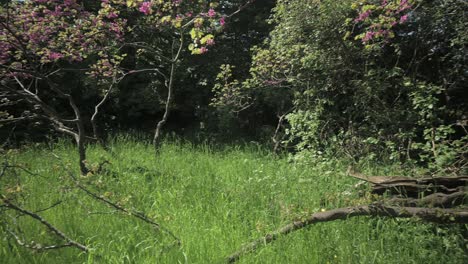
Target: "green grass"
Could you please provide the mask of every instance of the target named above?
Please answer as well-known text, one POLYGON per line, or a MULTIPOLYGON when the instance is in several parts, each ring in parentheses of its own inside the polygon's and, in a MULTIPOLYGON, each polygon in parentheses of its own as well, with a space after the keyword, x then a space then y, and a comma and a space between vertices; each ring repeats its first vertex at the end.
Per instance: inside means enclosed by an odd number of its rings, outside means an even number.
MULTIPOLYGON (((94 145, 88 147, 89 165, 105 160, 111 161, 102 173, 80 179, 93 190, 129 207, 142 211, 173 232, 182 240, 182 246, 173 246, 171 237, 155 230, 148 224, 126 215, 112 213, 112 209, 76 190, 67 176, 65 165, 76 171, 77 157, 73 145, 63 141, 47 147, 42 145, 20 149, 13 159, 41 176, 33 176, 17 171, 24 189, 19 200, 28 210, 38 210, 62 199, 62 204, 40 214, 71 237, 93 249, 92 254, 84 254, 72 248, 39 253, 33 253, 19 246, 1 229, 0 263, 222 263, 225 257, 245 243, 294 220, 325 208, 334 208, 357 203, 357 195, 344 195, 344 191, 352 191, 355 180, 345 176, 347 163, 336 161, 322 162, 312 166, 273 156, 267 151, 255 145, 213 147, 174 141, 163 145, 160 155, 156 157, 148 144, 130 138, 120 137, 111 144, 112 152, 107 152, 94 145), (54 157, 51 152, 61 157, 61 161, 54 157)), ((421 223, 416 220, 361 218, 318 224, 282 237, 277 241, 241 258, 240 263, 467 263, 464 226, 445 226, 421 223)), ((18 221, 23 233, 32 240, 44 243, 57 241, 41 225, 22 216, 18 221)), ((374 168, 383 171, 392 170, 388 168, 374 168)), ((0 219, 8 219, 3 212, 0 219)))

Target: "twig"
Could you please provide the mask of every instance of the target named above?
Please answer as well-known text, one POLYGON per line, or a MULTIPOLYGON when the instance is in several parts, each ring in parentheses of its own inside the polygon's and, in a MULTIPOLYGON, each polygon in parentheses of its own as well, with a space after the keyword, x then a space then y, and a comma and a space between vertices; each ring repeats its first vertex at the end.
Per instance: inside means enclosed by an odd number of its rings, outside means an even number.
POLYGON ((38 243, 34 243, 34 241, 32 241, 28 243, 22 240, 21 239, 18 235, 11 230, 7 228, 5 228, 8 233, 14 238, 18 245, 36 251, 44 251, 49 250, 58 249, 66 247, 70 247, 74 245, 69 243, 58 245, 52 245, 44 246, 38 243))
POLYGON ((246 8, 250 5, 256 1, 254 0, 251 0, 247 1, 244 5, 240 6, 237 10, 230 14, 225 17, 228 18, 229 18, 237 14, 246 8))
POLYGON ((35 213, 43 212, 53 208, 61 204, 62 202, 63 201, 58 201, 56 202, 50 206, 42 209, 40 209, 34 212, 35 213))

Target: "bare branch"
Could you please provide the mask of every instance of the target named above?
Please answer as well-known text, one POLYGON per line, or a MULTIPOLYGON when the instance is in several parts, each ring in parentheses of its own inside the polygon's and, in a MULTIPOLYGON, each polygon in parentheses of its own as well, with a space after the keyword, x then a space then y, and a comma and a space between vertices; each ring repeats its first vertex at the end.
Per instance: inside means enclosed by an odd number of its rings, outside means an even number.
POLYGON ((168 234, 176 240, 179 245, 181 244, 180 239, 176 236, 168 229, 155 222, 143 213, 125 208, 89 190, 79 182, 73 174, 69 171, 69 175, 72 179, 77 187, 84 192, 93 198, 102 202, 120 211, 133 216, 147 223, 168 234))
POLYGON ((36 213, 43 212, 51 209, 61 204, 62 202, 63 201, 58 201, 53 204, 45 208, 38 210, 33 213, 36 213))
POLYGON ((330 210, 328 211, 315 213, 311 215, 304 220, 291 223, 250 243, 244 245, 236 252, 227 257, 226 261, 229 263, 234 263, 242 256, 278 239, 280 236, 288 234, 313 224, 338 220, 344 220, 358 216, 378 216, 385 217, 408 218, 415 217, 429 222, 442 223, 457 223, 464 224, 468 223, 468 211, 462 210, 431 208, 397 207, 392 207, 375 204, 374 205, 349 207, 330 210))
POLYGON ((254 0, 250 0, 248 1, 244 4, 245 5, 240 6, 237 10, 230 14, 226 16, 226 18, 230 18, 235 15, 237 14, 246 8, 250 5, 256 1, 254 0))
POLYGON ((59 249, 67 247, 71 247, 74 246, 70 243, 63 244, 59 245, 52 245, 44 246, 40 244, 33 241, 29 242, 26 242, 23 240, 15 233, 11 230, 7 228, 5 228, 8 233, 14 238, 18 245, 30 249, 30 250, 39 251, 39 252, 48 250, 59 249))
POLYGON ((29 216, 34 219, 38 221, 43 225, 47 227, 47 229, 56 235, 67 242, 67 244, 59 246, 51 246, 47 249, 61 248, 59 247, 70 246, 75 247, 85 252, 88 252, 89 250, 87 247, 73 240, 66 235, 51 224, 43 218, 37 214, 35 213, 22 208, 14 204, 4 196, 2 195, 0 199, 4 204, 5 207, 12 209, 21 213, 29 216))

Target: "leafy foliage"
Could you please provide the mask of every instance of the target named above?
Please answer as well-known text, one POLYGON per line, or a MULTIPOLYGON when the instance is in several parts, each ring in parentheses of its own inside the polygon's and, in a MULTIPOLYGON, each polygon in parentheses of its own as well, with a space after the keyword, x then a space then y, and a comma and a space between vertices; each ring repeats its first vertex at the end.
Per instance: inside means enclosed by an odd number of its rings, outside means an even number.
POLYGON ((459 40, 466 39, 466 31, 461 30, 467 23, 465 16, 466 3, 462 1, 434 1, 428 2, 406 1, 307 1, 279 1, 274 10, 272 21, 276 25, 264 47, 256 49, 249 83, 269 90, 285 86, 294 99, 295 111, 288 115, 289 127, 289 144, 294 144, 299 151, 308 150, 318 153, 329 151, 335 155, 348 155, 353 157, 388 158, 401 161, 416 160, 421 161, 433 170, 448 169, 453 172, 466 167, 466 152, 467 136, 464 125, 466 102, 459 99, 459 95, 467 96, 463 90, 466 73, 466 57, 460 54, 463 45, 459 40))

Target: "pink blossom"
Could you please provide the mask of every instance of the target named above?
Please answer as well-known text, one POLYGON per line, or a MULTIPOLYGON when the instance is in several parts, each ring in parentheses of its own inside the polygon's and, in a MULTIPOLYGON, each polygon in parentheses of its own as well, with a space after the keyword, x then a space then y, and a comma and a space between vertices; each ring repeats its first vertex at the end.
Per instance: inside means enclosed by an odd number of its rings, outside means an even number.
POLYGON ((215 16, 216 14, 215 10, 211 8, 211 10, 210 8, 207 14, 209 18, 210 16, 211 18, 215 16))
POLYGON ((406 20, 407 22, 408 16, 409 15, 404 15, 400 17, 400 24, 404 23, 406 20))
POLYGON ((55 52, 51 52, 50 54, 49 52, 49 59, 52 60, 57 60, 63 57, 63 55, 59 53, 55 52))
POLYGON ((75 0, 65 0, 64 3, 64 5, 68 6, 72 6, 72 5, 76 4, 75 0))
POLYGON ((200 54, 203 54, 207 52, 209 50, 205 47, 201 47, 200 50, 200 54))
POLYGON ((220 25, 223 26, 225 25, 225 18, 223 17, 221 17, 219 21, 220 25))
POLYGON ((107 18, 112 19, 112 18, 116 18, 119 16, 114 12, 109 12, 111 13, 107 14, 107 18))
POLYGON ((369 17, 372 12, 371 10, 368 10, 364 12, 360 14, 359 13, 359 17, 355 19, 355 22, 358 22, 363 21, 369 17))
POLYGON ((367 31, 363 39, 362 40, 363 42, 367 42, 371 40, 375 35, 375 32, 369 31, 368 33, 367 31))
POLYGON ((145 14, 145 15, 149 15, 151 12, 151 2, 143 2, 140 7, 139 10, 141 12, 145 14))
POLYGON ((184 15, 187 17, 192 17, 193 13, 192 12, 188 12, 184 15))
POLYGON ((212 39, 208 39, 206 42, 207 45, 210 46, 215 44, 215 41, 212 39))

